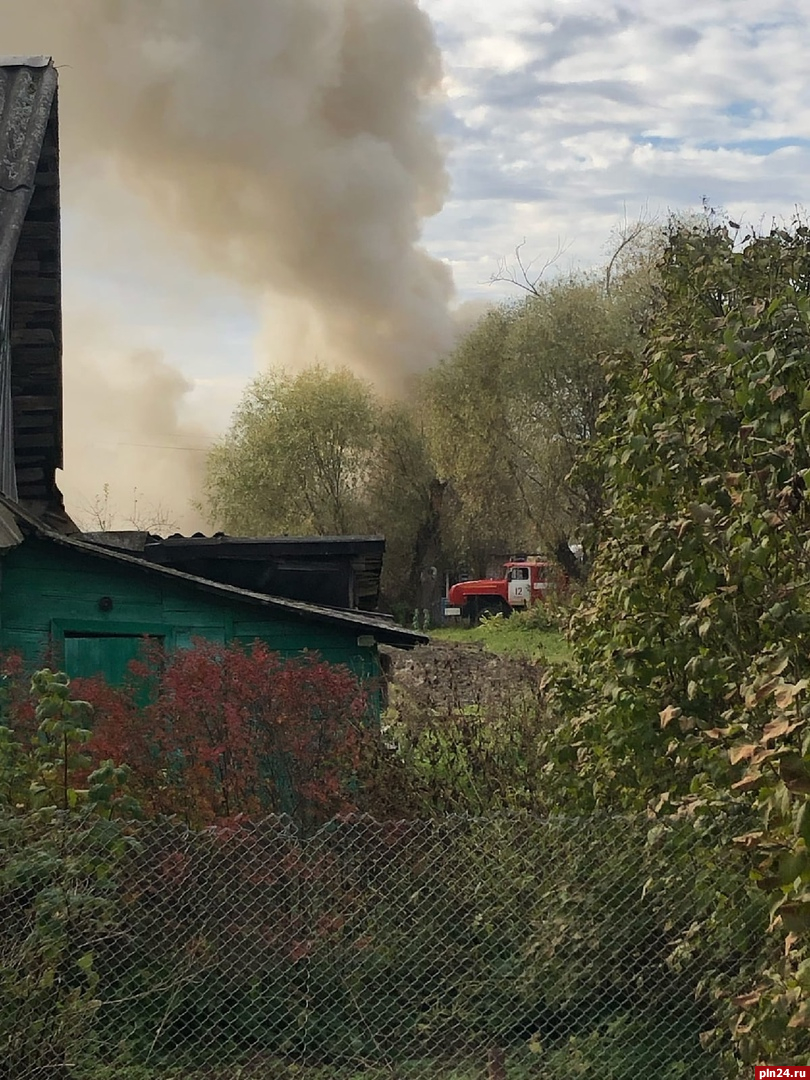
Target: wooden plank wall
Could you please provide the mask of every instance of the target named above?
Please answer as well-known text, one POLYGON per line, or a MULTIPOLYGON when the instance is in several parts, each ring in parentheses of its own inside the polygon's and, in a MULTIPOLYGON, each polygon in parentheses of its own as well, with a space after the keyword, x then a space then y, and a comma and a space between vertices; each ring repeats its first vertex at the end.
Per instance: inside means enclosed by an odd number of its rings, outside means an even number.
POLYGON ((62 505, 55 487, 55 470, 62 467, 61 271, 60 264, 59 150, 57 103, 54 99, 35 179, 35 187, 20 237, 12 269, 11 316, 12 376, 17 477, 19 498, 22 503, 37 506, 62 505))

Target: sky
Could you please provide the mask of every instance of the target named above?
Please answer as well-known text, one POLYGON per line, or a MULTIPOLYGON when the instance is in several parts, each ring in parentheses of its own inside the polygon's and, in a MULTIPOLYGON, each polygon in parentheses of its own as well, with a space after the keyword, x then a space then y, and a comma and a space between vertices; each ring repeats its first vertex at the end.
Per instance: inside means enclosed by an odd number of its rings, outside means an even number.
POLYGON ((749 0, 678 0, 670 5, 657 0, 552 0, 422 0, 434 23, 445 63, 447 98, 440 125, 450 143, 451 194, 442 212, 428 223, 425 234, 429 249, 451 263, 460 295, 490 296, 493 267, 525 238, 527 251, 542 264, 562 247, 561 267, 593 265, 603 258, 612 230, 622 219, 699 207, 704 199, 745 224, 766 227, 776 215, 789 218, 806 201, 810 163, 810 82, 806 60, 810 46, 810 6, 802 0, 762 3, 749 0))
MULTIPOLYGON (((627 0, 419 0, 430 22, 442 67, 436 78, 430 44, 421 31, 412 39, 425 54, 425 99, 418 104, 423 174, 416 194, 414 165, 387 179, 406 212, 389 267, 379 252, 366 261, 374 276, 396 278, 399 265, 426 256, 412 274, 432 274, 424 321, 471 300, 495 302, 517 295, 513 287, 490 280, 517 246, 549 274, 596 265, 608 256, 612 232, 625 220, 663 218, 671 211, 696 209, 704 202, 760 229, 804 206, 810 171, 810 7, 805 0, 778 0, 767 5, 746 0, 627 0)), ((184 531, 206 525, 191 508, 208 447, 223 432, 248 380, 292 351, 278 320, 291 309, 284 272, 315 281, 329 254, 315 245, 301 265, 273 258, 274 231, 285 223, 257 218, 267 270, 250 282, 187 243, 178 243, 164 213, 154 212, 162 158, 157 154, 149 185, 133 183, 124 159, 91 169, 71 148, 69 108, 77 64, 69 53, 62 71, 63 263, 66 339, 66 470, 61 482, 70 508, 85 524, 109 484, 106 505, 117 523, 157 507, 184 531), (86 392, 92 372, 105 381, 105 395, 96 399, 86 392), (115 414, 115 400, 133 403, 123 419, 115 414), (165 397, 162 410, 149 391, 165 397)), ((328 336, 345 330, 331 310, 321 338, 304 333, 295 341, 295 366, 329 359, 328 336)), ((38 39, 26 25, 7 38, 27 52, 52 52, 59 65, 62 39, 38 39)), ((250 45, 271 71, 275 54, 268 27, 257 22, 250 45)), ((347 4, 358 9, 414 7, 416 0, 329 0, 333 11, 347 4)), ((378 63, 376 91, 383 94, 388 63, 394 90, 411 76, 393 70, 395 51, 378 63)), ((439 327, 418 355, 433 363, 446 343, 439 327)), ((150 0, 193 13, 219 0, 150 0)), ((277 138, 276 119, 247 133, 255 144, 277 138)), ((394 116, 400 151, 417 128, 394 116)), ((391 298, 419 330, 420 309, 391 298)), ((257 211, 272 217, 272 184, 266 202, 254 196, 257 211)), ((372 248, 382 229, 378 219, 361 241, 372 248)), ((372 347, 359 371, 375 379, 372 347)), ((0 0, 0 24, 20 6, 0 0)), ((266 9, 290 9, 290 0, 262 0, 266 9)), ((345 172, 344 183, 357 184, 363 169, 345 172)), ((291 154, 307 149, 306 125, 291 154)), ((192 210, 181 221, 186 233, 194 233, 192 210)), ((351 261, 351 233, 340 256, 351 261)), ((114 93, 104 123, 114 123, 114 93)), ((350 334, 338 359, 351 356, 350 334)), ((30 12, 54 0, 30 0, 30 12)), ((315 12, 321 0, 298 1, 315 12)), ((387 322, 377 307, 373 326, 387 322)))

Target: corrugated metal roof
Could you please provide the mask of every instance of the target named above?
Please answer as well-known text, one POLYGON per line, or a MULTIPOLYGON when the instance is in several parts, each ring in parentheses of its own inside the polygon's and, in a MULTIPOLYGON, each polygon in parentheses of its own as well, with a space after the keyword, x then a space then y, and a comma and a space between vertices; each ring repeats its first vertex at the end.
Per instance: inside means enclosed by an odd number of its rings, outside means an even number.
POLYGON ((0 67, 5 67, 24 66, 36 68, 49 66, 52 61, 51 56, 0 56, 0 67))
POLYGON ((252 544, 297 545, 317 545, 324 546, 333 545, 339 548, 356 545, 365 545, 384 542, 383 535, 355 534, 319 535, 310 534, 306 535, 288 534, 268 536, 237 536, 221 532, 209 535, 197 532, 189 536, 177 533, 164 537, 153 536, 152 539, 167 545, 190 543, 195 545, 238 544, 248 545, 252 544))
POLYGON ((348 535, 344 534, 331 536, 312 535, 236 536, 220 532, 210 535, 199 533, 188 535, 177 533, 164 537, 142 530, 85 531, 84 536, 92 541, 112 547, 141 549, 148 544, 170 549, 206 550, 222 547, 249 548, 266 546, 271 549, 288 549, 292 551, 309 550, 343 552, 352 550, 367 551, 385 544, 385 538, 380 535, 348 535))
POLYGON ((145 546, 148 541, 154 538, 147 532, 139 530, 107 530, 103 531, 89 531, 81 533, 80 538, 104 547, 133 552, 143 552, 145 546))

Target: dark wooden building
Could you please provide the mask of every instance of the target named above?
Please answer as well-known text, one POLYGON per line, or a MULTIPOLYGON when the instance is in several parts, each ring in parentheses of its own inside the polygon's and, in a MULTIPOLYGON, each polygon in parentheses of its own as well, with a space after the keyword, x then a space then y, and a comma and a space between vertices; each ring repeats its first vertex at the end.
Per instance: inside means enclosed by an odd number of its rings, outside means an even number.
POLYGON ((252 538, 217 535, 171 536, 165 539, 142 532, 85 533, 85 538, 106 547, 126 551, 153 564, 171 567, 196 576, 261 593, 335 607, 371 611, 377 611, 385 541, 382 537, 345 536, 325 537, 274 537, 252 538))
POLYGON ((0 491, 57 528, 68 531, 76 529, 65 513, 55 474, 63 463, 59 150, 57 72, 50 59, 42 57, 0 58, 0 491))

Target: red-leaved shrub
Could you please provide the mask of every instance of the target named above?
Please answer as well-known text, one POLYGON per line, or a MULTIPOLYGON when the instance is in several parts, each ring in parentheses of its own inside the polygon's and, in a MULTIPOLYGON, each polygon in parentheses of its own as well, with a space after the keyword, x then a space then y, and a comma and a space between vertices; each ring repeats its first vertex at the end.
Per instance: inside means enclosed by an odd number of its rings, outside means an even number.
POLYGON ((131 686, 114 690, 98 679, 75 679, 72 684, 73 696, 89 700, 94 707, 93 735, 88 748, 95 761, 110 759, 128 764, 133 770, 132 789, 147 814, 178 814, 194 826, 242 815, 288 812, 306 821, 318 821, 355 808, 351 787, 367 737, 367 696, 355 676, 345 667, 331 665, 310 654, 285 659, 258 641, 248 648, 235 644, 224 646, 200 640, 192 648, 163 656, 152 650, 142 663, 134 664, 131 686))

